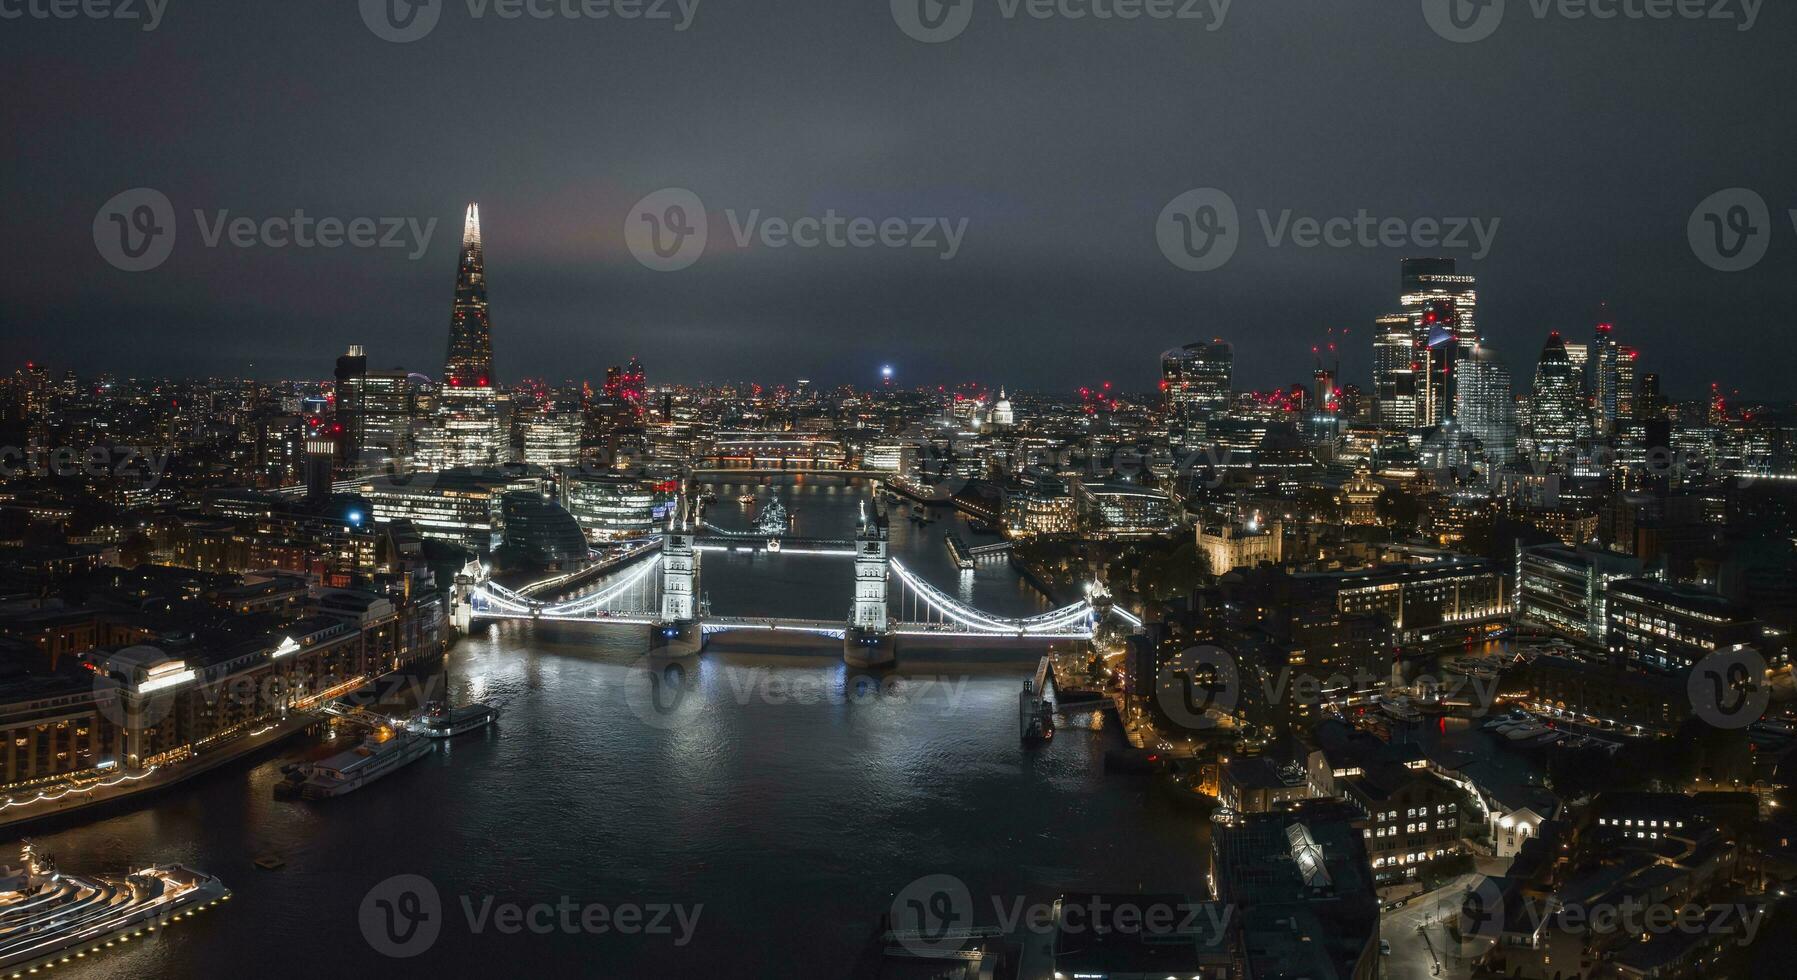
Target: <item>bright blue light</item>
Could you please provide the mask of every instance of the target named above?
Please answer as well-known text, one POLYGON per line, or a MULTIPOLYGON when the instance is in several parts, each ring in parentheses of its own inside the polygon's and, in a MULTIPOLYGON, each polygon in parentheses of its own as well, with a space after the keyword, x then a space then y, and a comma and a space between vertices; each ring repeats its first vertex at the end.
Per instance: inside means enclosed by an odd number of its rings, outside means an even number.
POLYGON ((881 368, 882 377, 888 380, 892 378, 894 374, 893 366, 887 365, 881 368))
POLYGON ((359 511, 350 511, 347 516, 349 522, 356 525, 360 525, 363 520, 363 514, 359 511))

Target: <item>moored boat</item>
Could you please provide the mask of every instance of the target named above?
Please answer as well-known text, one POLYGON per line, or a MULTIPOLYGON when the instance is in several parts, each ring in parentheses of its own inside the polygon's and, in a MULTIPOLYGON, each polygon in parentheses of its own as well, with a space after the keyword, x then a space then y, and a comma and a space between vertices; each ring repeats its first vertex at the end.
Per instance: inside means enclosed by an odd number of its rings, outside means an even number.
POLYGON ((0 970, 16 975, 83 959, 229 898, 230 893, 217 878, 177 865, 154 866, 128 874, 84 876, 60 872, 51 858, 37 854, 30 841, 23 844, 24 867, 0 868, 0 970))
POLYGON ((449 738, 482 728, 499 720, 500 708, 479 702, 451 709, 443 702, 432 702, 423 713, 408 722, 407 729, 413 734, 433 739, 449 738))
POLYGON ((404 766, 423 758, 435 746, 431 740, 404 732, 388 730, 368 737, 357 747, 317 762, 287 770, 286 787, 277 785, 275 792, 277 798, 297 796, 310 800, 324 799, 348 794, 404 766))

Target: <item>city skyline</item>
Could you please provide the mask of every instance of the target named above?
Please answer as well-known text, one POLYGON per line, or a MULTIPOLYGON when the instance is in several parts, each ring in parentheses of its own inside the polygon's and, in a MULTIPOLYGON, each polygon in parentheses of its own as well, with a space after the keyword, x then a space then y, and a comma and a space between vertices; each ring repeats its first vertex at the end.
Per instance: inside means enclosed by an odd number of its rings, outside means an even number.
MULTIPOLYGON (((1217 335, 1235 339, 1242 378, 1280 384, 1329 327, 1360 336, 1388 306, 1392 266, 1423 248, 1268 245, 1262 227, 1312 216, 1501 219, 1489 256, 1451 251, 1483 284, 1481 329, 1519 377, 1548 329, 1583 337, 1601 301, 1644 350, 1688 349, 1668 392, 1693 398, 1714 381, 1754 398, 1774 398, 1797 366, 1785 344, 1747 360, 1729 354, 1791 324, 1793 231, 1784 211, 1797 202, 1776 126, 1755 125, 1728 96, 1775 84, 1789 19, 1765 16, 1746 32, 1725 24, 1514 23, 1474 46, 1439 39, 1411 4, 1363 11, 1233 11, 1218 31, 1174 23, 1063 24, 980 20, 947 45, 920 45, 893 26, 888 11, 702 9, 689 29, 469 19, 456 9, 416 44, 387 43, 350 11, 324 18, 264 3, 248 19, 180 10, 150 34, 101 25, 24 22, 8 34, 9 124, 38 134, 43 150, 4 163, 7 185, 38 189, 10 208, 19 248, 0 305, 21 359, 172 375, 310 376, 313 349, 363 344, 378 364, 433 373, 442 270, 454 262, 454 222, 469 199, 486 204, 493 298, 509 337, 502 378, 589 376, 634 353, 684 381, 733 376, 862 380, 888 362, 914 380, 1015 376, 1014 384, 1063 391, 1101 377, 1131 388, 1152 380, 1138 355, 1217 335), (757 211, 788 220, 822 213, 967 219, 966 237, 952 262, 929 250, 734 247, 725 214, 757 211), (419 260, 407 249, 241 249, 202 240, 220 211, 261 220, 299 210, 321 217, 398 216, 437 227, 419 260), (1155 214, 1193 186, 1228 191, 1247 238, 1226 267, 1196 274, 1171 266, 1154 246, 1155 214), (90 225, 106 200, 133 187, 155 187, 172 201, 181 236, 166 264, 147 273, 120 273, 95 254, 90 225), (690 189, 712 215, 713 249, 691 269, 654 273, 631 256, 623 232, 635 202, 665 187, 690 189), (1686 221, 1711 193, 1750 187, 1775 217, 1767 256, 1746 272, 1720 273, 1692 256, 1686 221), (102 94, 110 78, 67 77, 54 91, 28 82, 79 48, 84 58, 159 77, 158 95, 188 112, 153 120, 102 94), (1406 151, 1402 121, 1448 114, 1465 124, 1421 154, 1406 151), (95 130, 118 134, 105 154, 79 152, 80 131, 57 125, 72 104, 89 106, 95 130), (189 68, 217 52, 239 77, 233 93, 204 84, 189 68), (667 77, 667 85, 620 100, 592 99, 624 77, 667 77), (725 99, 697 64, 720 70, 755 102, 725 99), (1275 52, 1310 60, 1333 83, 1322 90, 1275 52), (836 79, 838 91, 819 101, 789 76, 836 79), (1533 81, 1518 91, 1508 69, 1526 46, 1533 81), (967 94, 989 90, 1007 98, 1002 112, 967 94), (1041 340, 1018 352, 1007 339, 1021 330, 1041 340), (1255 100, 1215 100, 1215 91, 1256 91, 1255 100), (250 104, 283 104, 282 114, 244 114, 250 104), (1630 52, 1613 69, 1592 50, 1630 52)), ((1370 376, 1369 351, 1344 353, 1347 377, 1370 376)))
MULTIPOLYGON (((1451 373, 1453 363, 1478 351, 1478 360, 1502 359, 1503 346, 1490 343, 1474 320, 1476 277, 1459 268, 1455 258, 1410 256, 1400 259, 1400 301, 1406 312, 1378 316, 1354 344, 1352 328, 1333 329, 1300 353, 1319 364, 1328 361, 1335 383, 1360 385, 1374 399, 1385 399, 1390 390, 1381 332, 1395 322, 1403 343, 1433 350, 1444 336, 1454 340, 1454 353, 1424 376, 1451 373), (1364 361, 1370 371, 1359 379, 1339 369, 1341 364, 1364 361), (1445 335, 1435 324, 1438 315, 1452 320, 1445 335)), ((479 204, 471 201, 463 208, 463 231, 456 273, 448 353, 439 379, 453 386, 507 388, 495 369, 479 204)), ((1407 412, 1404 421, 1435 424, 1455 414, 1448 384, 1418 378, 1418 408, 1407 412)), ((824 379, 826 386, 892 386, 899 376, 891 358, 863 370, 824 379)), ((316 375, 275 376, 247 373, 167 376, 168 380, 203 380, 221 378, 293 383, 320 380, 316 375)), ((1713 397, 1718 390, 1734 401, 1765 401, 1718 380, 1675 400, 1713 397)), ((582 382, 618 369, 616 356, 586 375, 525 375, 515 381, 582 382)), ((1608 301, 1598 302, 1591 324, 1601 342, 1615 330, 1615 320, 1608 301)), ((924 391, 965 385, 966 373, 932 381, 906 379, 897 386, 924 391)), ((770 380, 745 377, 719 377, 659 382, 701 387, 770 380)), ((1288 380, 1269 379, 1263 384, 1233 386, 1236 393, 1278 390, 1287 385, 1303 385, 1306 381, 1295 374, 1288 380)), ((1081 384, 1059 391, 1001 381, 1024 393, 1077 397, 1081 384)), ((1165 382, 1160 395, 1153 395, 1156 381, 1149 379, 1139 389, 1126 384, 1113 385, 1117 393, 1164 397, 1165 382)), ((376 354, 375 368, 432 376, 404 362, 385 364, 376 354)), ((1516 358, 1520 371, 1506 363, 1507 374, 1528 377, 1536 359, 1516 358)), ((1239 341, 1221 335, 1211 340, 1231 347, 1231 366, 1239 341)), ((1607 402, 1610 415, 1615 416, 1616 397, 1612 380, 1607 402)), ((1547 332, 1549 346, 1567 332, 1555 327, 1547 332)), ((818 379, 794 377, 771 379, 774 384, 818 379)), ((1623 345, 1631 361, 1639 347, 1623 345)), ((1596 387, 1586 397, 1606 398, 1596 387)), ((353 341, 348 346, 364 352, 367 346, 353 341)), ((1588 376, 1593 383, 1612 374, 1588 376)), ((102 369, 99 373, 115 375, 121 372, 102 369)), ((158 379, 156 374, 143 374, 143 379, 158 379)), ((1408 347, 1399 362, 1409 359, 1408 347)), ((1089 386, 1092 378, 1078 378, 1089 386)), ((1204 346, 1200 340, 1187 347, 1204 346)))

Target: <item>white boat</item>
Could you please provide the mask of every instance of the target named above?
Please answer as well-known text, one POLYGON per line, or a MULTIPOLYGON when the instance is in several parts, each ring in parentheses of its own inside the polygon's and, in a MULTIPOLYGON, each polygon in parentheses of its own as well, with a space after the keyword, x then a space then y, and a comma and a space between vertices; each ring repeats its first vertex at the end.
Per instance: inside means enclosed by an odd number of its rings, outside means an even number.
POLYGON ((13 976, 100 954, 109 947, 228 899, 231 894, 217 878, 177 865, 154 866, 128 874, 87 876, 58 872, 52 859, 37 854, 29 841, 23 844, 24 866, 0 868, 0 969, 13 976))
POLYGON ((1388 716, 1396 720, 1407 722, 1416 722, 1422 720, 1422 714, 1410 702, 1408 698, 1400 695, 1381 698, 1380 708, 1388 716))
POLYGON ((288 778, 302 798, 314 800, 336 797, 350 793, 406 765, 419 760, 433 750, 434 742, 408 733, 395 731, 385 736, 371 735, 355 748, 293 771, 288 778))
POLYGON ((441 702, 432 702, 423 713, 408 722, 407 728, 411 733, 427 738, 449 738, 482 728, 498 720, 500 713, 499 708, 478 702, 453 709, 441 702))
POLYGON ((1549 731, 1546 726, 1536 722, 1530 722, 1507 730, 1502 733, 1505 738, 1513 742, 1520 742, 1536 738, 1549 731))
POLYGON ((1486 722, 1481 726, 1481 730, 1488 732, 1501 733, 1507 729, 1528 723, 1533 720, 1527 716, 1513 712, 1492 719, 1486 722))

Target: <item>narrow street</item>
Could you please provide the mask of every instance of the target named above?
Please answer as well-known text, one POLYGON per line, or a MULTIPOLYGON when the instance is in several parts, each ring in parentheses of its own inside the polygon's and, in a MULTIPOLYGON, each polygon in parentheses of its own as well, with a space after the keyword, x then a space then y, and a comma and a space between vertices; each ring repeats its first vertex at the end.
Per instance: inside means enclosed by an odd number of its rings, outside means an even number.
POLYGON ((1457 918, 1465 895, 1484 877, 1475 873, 1461 876, 1442 888, 1413 899, 1402 908, 1381 913, 1380 936, 1391 945, 1392 954, 1382 958, 1381 977, 1391 980, 1435 980, 1439 978, 1462 980, 1470 976, 1472 962, 1458 956, 1459 944, 1447 931, 1447 926, 1457 918))

